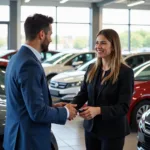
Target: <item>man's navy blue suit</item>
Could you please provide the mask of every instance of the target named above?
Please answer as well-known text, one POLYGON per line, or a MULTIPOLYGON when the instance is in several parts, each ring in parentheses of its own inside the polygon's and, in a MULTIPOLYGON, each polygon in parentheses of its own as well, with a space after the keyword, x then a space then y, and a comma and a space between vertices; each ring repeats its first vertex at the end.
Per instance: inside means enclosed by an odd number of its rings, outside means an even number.
POLYGON ((3 145, 5 150, 51 150, 51 146, 50 143, 51 137, 50 133, 51 123, 61 124, 65 124, 67 116, 67 112, 65 108, 54 108, 48 106, 52 106, 52 102, 47 84, 47 83, 43 69, 39 61, 34 54, 28 47, 22 46, 20 50, 14 55, 10 61, 6 71, 5 82, 6 89, 7 107, 6 123, 4 137, 4 141, 3 145))

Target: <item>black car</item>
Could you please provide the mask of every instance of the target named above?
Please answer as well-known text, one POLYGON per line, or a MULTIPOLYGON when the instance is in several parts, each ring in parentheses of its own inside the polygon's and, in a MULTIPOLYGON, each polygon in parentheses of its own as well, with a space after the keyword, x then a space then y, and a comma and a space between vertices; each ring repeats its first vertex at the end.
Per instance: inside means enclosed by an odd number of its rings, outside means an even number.
POLYGON ((149 110, 145 112, 142 116, 141 120, 139 121, 138 132, 138 141, 137 150, 150 150, 150 108, 149 110))
MULTIPOLYGON (((5 71, 0 70, 0 150, 3 150, 3 145, 2 147, 3 143, 4 129, 5 125, 6 109, 6 103, 5 88, 4 81, 5 71)), ((58 147, 56 139, 53 133, 51 132, 53 131, 50 131, 52 136, 51 141, 52 150, 58 150, 58 147)))

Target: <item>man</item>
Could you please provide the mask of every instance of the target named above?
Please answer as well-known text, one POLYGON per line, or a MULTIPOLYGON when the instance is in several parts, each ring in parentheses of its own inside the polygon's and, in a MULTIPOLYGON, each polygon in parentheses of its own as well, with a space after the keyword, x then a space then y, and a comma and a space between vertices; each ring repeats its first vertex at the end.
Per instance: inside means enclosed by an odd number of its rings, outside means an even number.
POLYGON ((6 123, 4 137, 4 149, 7 150, 51 150, 50 142, 51 138, 50 131, 51 123, 61 124, 65 124, 67 119, 72 120, 76 115, 76 105, 70 104, 65 105, 65 108, 63 103, 56 104, 52 108, 52 102, 46 80, 44 72, 40 62, 41 57, 40 52, 48 50, 48 46, 51 41, 52 28, 53 18, 49 17, 39 14, 35 14, 35 15, 27 18, 24 26, 25 28, 26 44, 21 47, 17 54, 12 57, 6 71, 5 81, 7 102, 7 106, 6 123))

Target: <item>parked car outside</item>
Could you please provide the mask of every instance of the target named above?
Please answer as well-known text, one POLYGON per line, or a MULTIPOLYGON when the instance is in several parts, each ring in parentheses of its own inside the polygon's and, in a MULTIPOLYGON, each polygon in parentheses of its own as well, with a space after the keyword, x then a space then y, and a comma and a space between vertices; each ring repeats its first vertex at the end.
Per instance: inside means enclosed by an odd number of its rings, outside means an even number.
POLYGON ((82 52, 77 51, 75 52, 65 52, 56 54, 53 56, 48 60, 47 60, 43 63, 42 64, 43 67, 47 78, 48 83, 51 79, 53 77, 59 73, 71 70, 73 70, 78 69, 76 68, 86 63, 94 58, 95 58, 95 53, 94 51, 82 52))
MULTIPOLYGON (((6 111, 6 99, 5 90, 5 86, 4 81, 5 71, 1 70, 0 71, 0 150, 4 150, 2 144, 3 144, 4 130, 5 125, 6 111)), ((53 133, 51 132, 53 131, 50 131, 52 135, 51 138, 51 140, 52 150, 58 150, 58 147, 56 139, 53 133)))
MULTIPOLYGON (((137 125, 143 113, 149 109, 150 107, 150 61, 149 61, 133 69, 134 71, 135 83, 134 87, 134 91, 130 106, 128 114, 128 119, 130 124, 133 129, 137 129, 137 125)), ((68 102, 69 102, 74 99, 72 98, 77 94, 80 89, 80 86, 83 80, 86 69, 87 68, 89 64, 94 62, 97 59, 93 59, 92 61, 87 63, 87 64, 83 65, 83 68, 80 68, 76 71, 62 73, 58 75, 51 79, 50 86, 49 86, 52 97, 53 95, 54 100, 58 100, 68 102)))

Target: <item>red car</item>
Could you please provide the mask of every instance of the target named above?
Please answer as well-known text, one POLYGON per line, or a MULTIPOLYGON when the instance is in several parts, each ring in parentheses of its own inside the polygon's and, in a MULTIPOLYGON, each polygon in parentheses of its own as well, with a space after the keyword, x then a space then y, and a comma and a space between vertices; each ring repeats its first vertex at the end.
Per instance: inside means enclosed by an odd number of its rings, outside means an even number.
POLYGON ((150 109, 150 61, 147 62, 133 69, 134 71, 135 83, 134 87, 134 91, 132 99, 129 110, 128 115, 128 119, 132 129, 137 129, 137 124, 138 124, 140 119, 141 119, 142 114, 149 109, 150 109))
POLYGON ((8 60, 18 51, 16 50, 3 50, 1 51, 0 52, 0 58, 7 59, 8 60))

